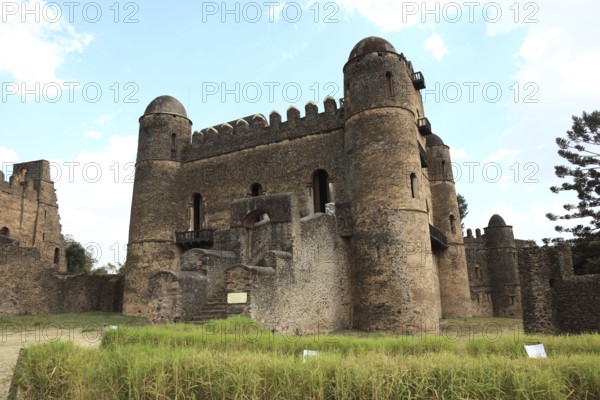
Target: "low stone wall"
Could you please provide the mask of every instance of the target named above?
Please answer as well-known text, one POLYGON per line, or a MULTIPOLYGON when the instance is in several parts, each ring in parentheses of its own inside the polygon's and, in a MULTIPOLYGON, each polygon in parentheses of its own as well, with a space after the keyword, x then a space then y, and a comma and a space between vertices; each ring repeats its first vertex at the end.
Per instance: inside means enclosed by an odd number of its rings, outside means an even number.
POLYGON ((115 275, 66 275, 57 268, 46 264, 40 256, 39 252, 36 248, 20 247, 15 243, 0 245, 0 315, 40 314, 96 311, 121 312, 123 301, 123 277, 115 275))

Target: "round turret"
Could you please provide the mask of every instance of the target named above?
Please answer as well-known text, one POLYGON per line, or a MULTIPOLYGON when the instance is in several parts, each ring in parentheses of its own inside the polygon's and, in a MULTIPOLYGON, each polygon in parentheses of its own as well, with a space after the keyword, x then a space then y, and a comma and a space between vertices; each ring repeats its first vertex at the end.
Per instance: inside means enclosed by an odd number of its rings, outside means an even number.
POLYGON ((403 107, 411 113, 411 118, 416 118, 418 112, 422 114, 421 98, 417 90, 413 88, 412 73, 412 67, 403 55, 398 54, 393 46, 384 39, 376 37, 367 37, 356 44, 350 53, 349 58, 343 69, 344 73, 344 106, 347 111, 346 115, 350 117, 354 113, 379 107, 403 107), (414 90, 406 90, 410 87, 414 90))
POLYGON ((521 315, 521 298, 519 286, 519 279, 517 255, 517 250, 512 227, 507 225, 503 218, 499 214, 495 214, 489 220, 488 227, 484 228, 486 240, 486 248, 488 268, 490 276, 492 301, 495 316, 503 316, 513 317, 521 315))
POLYGON ((139 119, 140 125, 137 162, 144 160, 178 160, 184 148, 191 143, 191 128, 192 124, 183 105, 175 98, 171 96, 164 95, 156 98, 147 106, 144 113, 139 119))
POLYGON ((348 61, 344 67, 344 106, 345 110, 344 145, 348 162, 347 179, 349 197, 352 204, 353 246, 356 261, 353 274, 354 284, 359 295, 355 298, 353 315, 355 328, 362 330, 385 330, 412 333, 437 330, 437 324, 441 315, 439 292, 432 283, 437 281, 437 272, 434 268, 430 244, 427 183, 422 172, 422 158, 418 147, 426 144, 418 130, 416 120, 420 112, 423 116, 420 95, 413 85, 411 77, 412 71, 405 58, 397 53, 393 46, 383 39, 370 37, 360 41, 352 50, 348 61))
POLYGON ((494 214, 490 219, 488 225, 488 227, 505 227, 507 226, 504 220, 500 215, 496 214, 494 214))
POLYGON ((156 98, 148 105, 143 115, 156 114, 169 114, 176 115, 188 118, 187 113, 183 105, 175 98, 167 95, 163 95, 156 98))
POLYGON ((440 146, 445 146, 445 144, 441 138, 437 135, 433 133, 431 134, 426 136, 426 145, 427 147, 440 146))
POLYGON ((370 36, 358 42, 353 48, 349 56, 348 61, 365 54, 372 53, 378 53, 389 52, 397 54, 396 49, 389 42, 382 38, 373 36, 370 36))

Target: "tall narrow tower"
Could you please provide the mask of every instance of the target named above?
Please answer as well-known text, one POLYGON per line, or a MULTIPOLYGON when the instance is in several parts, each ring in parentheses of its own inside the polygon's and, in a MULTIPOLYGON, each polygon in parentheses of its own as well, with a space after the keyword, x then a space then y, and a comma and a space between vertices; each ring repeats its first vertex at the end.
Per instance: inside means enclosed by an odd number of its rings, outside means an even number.
POLYGON ((125 280, 123 313, 129 315, 143 315, 147 312, 148 294, 148 278, 155 272, 161 270, 178 270, 181 251, 174 242, 174 232, 188 225, 187 206, 187 197, 179 192, 177 183, 180 167, 181 153, 184 147, 191 142, 191 123, 183 106, 178 100, 169 96, 160 96, 151 102, 139 120, 140 124, 136 167, 132 201, 127 261, 127 271, 125 280))
POLYGON ((484 228, 486 241, 486 249, 488 269, 490 274, 492 303, 493 303, 494 316, 522 316, 520 284, 517 257, 517 250, 512 227, 507 225, 502 217, 495 213, 490 219, 488 227, 484 228))
POLYGON ((472 316, 470 291, 466 258, 456 191, 453 177, 449 147, 445 144, 439 136, 432 134, 427 136, 428 173, 432 197, 432 207, 434 226, 446 236, 448 248, 438 251, 438 268, 442 313, 443 318, 464 317, 472 316))
POLYGON ((437 277, 432 258, 427 203, 426 176, 423 172, 419 146, 424 147, 425 141, 417 128, 417 120, 422 114, 422 99, 413 83, 410 63, 386 40, 374 36, 362 40, 354 47, 344 68, 345 144, 348 172, 346 177, 353 214, 353 233, 352 242, 354 254, 353 277, 355 296, 353 320, 355 327, 362 330, 385 330, 410 333, 436 331, 441 313, 437 277))

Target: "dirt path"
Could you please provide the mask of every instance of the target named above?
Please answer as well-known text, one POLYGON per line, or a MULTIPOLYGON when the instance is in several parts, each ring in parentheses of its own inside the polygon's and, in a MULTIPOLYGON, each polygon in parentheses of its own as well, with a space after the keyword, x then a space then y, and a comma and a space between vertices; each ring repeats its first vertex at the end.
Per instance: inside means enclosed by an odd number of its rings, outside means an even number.
POLYGON ((20 348, 26 347, 35 344, 45 343, 58 340, 71 341, 78 345, 86 347, 99 347, 101 338, 101 330, 95 330, 82 332, 81 328, 61 328, 56 325, 49 324, 45 326, 31 327, 20 327, 13 325, 0 325, 0 399, 6 399, 8 395, 13 369, 16 364, 20 348))

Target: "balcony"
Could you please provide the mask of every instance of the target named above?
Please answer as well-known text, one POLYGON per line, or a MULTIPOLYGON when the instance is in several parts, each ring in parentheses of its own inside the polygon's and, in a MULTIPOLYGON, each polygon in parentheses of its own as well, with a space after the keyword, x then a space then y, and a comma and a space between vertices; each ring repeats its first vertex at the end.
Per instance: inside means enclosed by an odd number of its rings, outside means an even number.
POLYGON ((189 231, 181 232, 175 232, 175 240, 176 244, 185 245, 208 244, 213 244, 213 234, 214 230, 210 229, 204 229, 202 230, 189 231))
POLYGON ((425 82, 423 74, 420 72, 416 72, 412 74, 412 81, 413 85, 416 90, 420 90, 425 89, 425 82))
POLYGON ((417 125, 419 132, 422 136, 430 135, 432 134, 431 125, 428 119, 426 118, 421 118, 417 120, 417 125))
POLYGON ((448 248, 448 245, 446 236, 439 230, 430 224, 429 227, 431 244, 433 249, 444 249, 448 248))

